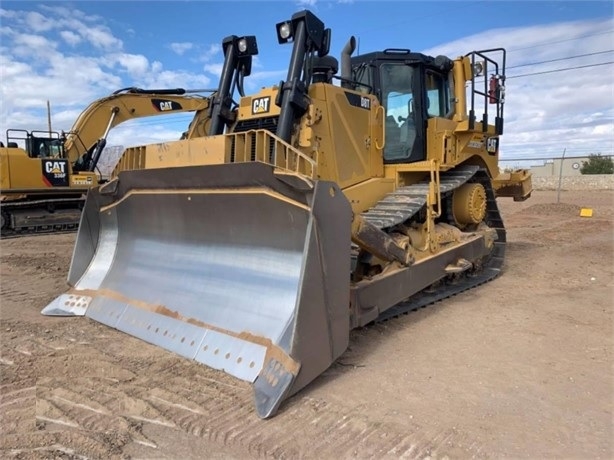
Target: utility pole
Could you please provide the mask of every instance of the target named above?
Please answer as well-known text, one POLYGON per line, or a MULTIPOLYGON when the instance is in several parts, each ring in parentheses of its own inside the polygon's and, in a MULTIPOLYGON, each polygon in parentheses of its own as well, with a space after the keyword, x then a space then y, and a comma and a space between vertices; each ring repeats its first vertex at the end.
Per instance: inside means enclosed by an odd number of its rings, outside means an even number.
POLYGON ((48 125, 49 137, 51 137, 52 131, 51 118, 51 114, 50 103, 48 99, 47 101, 47 113, 48 125))
POLYGON ((566 151, 566 148, 565 148, 562 155, 561 160, 559 173, 559 177, 557 195, 557 204, 560 203, 560 196, 562 180, 563 165, 566 151))

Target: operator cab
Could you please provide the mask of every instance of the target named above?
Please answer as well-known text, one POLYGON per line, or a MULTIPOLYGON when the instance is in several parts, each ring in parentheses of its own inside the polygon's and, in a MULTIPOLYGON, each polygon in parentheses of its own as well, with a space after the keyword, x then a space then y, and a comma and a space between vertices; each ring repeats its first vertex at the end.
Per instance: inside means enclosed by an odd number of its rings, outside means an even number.
POLYGON ((26 151, 30 158, 64 158, 64 147, 63 140, 59 133, 50 131, 31 131, 16 129, 10 129, 6 131, 7 146, 11 148, 21 148, 26 151))
POLYGON ((386 110, 384 158, 385 163, 407 163, 426 160, 426 126, 429 117, 451 117, 452 60, 442 56, 435 58, 405 49, 389 49, 382 51, 351 57, 352 79, 356 84, 356 89, 374 94, 386 110))

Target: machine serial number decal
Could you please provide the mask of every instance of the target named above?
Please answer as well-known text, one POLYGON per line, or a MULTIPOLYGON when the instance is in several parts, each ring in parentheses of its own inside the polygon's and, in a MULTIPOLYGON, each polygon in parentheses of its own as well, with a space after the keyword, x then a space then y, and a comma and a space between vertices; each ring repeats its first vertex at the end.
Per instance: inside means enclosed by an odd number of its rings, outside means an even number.
POLYGON ((254 98, 252 101, 252 114, 259 114, 268 113, 270 109, 270 97, 262 97, 258 98, 254 98))
POLYGON ((91 186, 93 182, 91 177, 86 177, 88 178, 73 178, 72 182, 73 182, 74 185, 86 185, 91 186))

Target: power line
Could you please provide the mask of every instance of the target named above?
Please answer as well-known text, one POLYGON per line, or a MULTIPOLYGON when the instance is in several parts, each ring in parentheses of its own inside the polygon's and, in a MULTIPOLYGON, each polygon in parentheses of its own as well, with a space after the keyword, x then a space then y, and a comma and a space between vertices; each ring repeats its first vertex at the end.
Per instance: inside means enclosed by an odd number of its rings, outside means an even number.
POLYGON ((542 64, 560 61, 568 60, 577 58, 597 55, 610 53, 614 52, 614 48, 610 50, 608 50, 590 53, 583 54, 572 56, 564 57, 530 63, 516 65, 507 67, 508 70, 515 68, 542 64))
MULTIPOLYGON (((568 160, 573 160, 584 159, 588 157, 588 155, 583 155, 581 156, 567 156, 563 157, 559 156, 539 157, 517 158, 499 158, 499 162, 506 161, 504 162, 521 161, 538 161, 561 160, 561 159, 568 160)), ((610 156, 610 154, 605 154, 606 157, 610 156)), ((595 149, 590 150, 595 152, 595 149)), ((560 149, 559 154, 560 156, 560 149)))
MULTIPOLYGON (((500 162, 518 161, 520 158, 516 155, 531 155, 525 159, 530 159, 534 161, 551 159, 560 156, 562 149, 559 148, 543 152, 538 151, 538 149, 527 149, 522 152, 513 152, 509 150, 504 151, 506 155, 514 155, 514 157, 509 157, 499 158, 500 162), (541 156, 534 156, 539 155, 541 156)), ((598 153, 605 156, 610 156, 613 154, 614 150, 607 148, 595 147, 597 148, 582 150, 583 151, 577 150, 570 151, 568 148, 565 152, 571 156, 566 156, 566 158, 572 158, 585 157, 591 154, 598 153)))
POLYGON ((510 79, 530 76, 541 75, 545 74, 561 72, 570 70, 574 70, 586 68, 596 67, 606 65, 614 64, 614 61, 605 62, 601 63, 591 64, 580 66, 571 67, 538 72, 524 74, 509 76, 506 77, 506 79, 510 79))
POLYGON ((552 41, 544 42, 525 47, 515 48, 508 50, 508 52, 512 52, 539 47, 544 45, 560 43, 570 41, 578 40, 583 38, 587 38, 614 32, 614 29, 609 29, 604 31, 579 36, 570 38, 552 41))
MULTIPOLYGON (((518 142, 505 142, 505 146, 508 148, 523 148, 526 146, 533 146, 537 145, 546 146, 559 145, 559 141, 555 139, 556 140, 541 140, 518 142)), ((583 145, 591 141, 595 141, 595 137, 587 136, 580 138, 574 137, 573 143, 582 144, 582 146, 573 145, 567 148, 574 149, 582 149, 587 148, 583 146, 583 145)), ((606 142, 608 146, 614 147, 614 140, 607 140, 606 142)), ((550 128, 540 131, 553 131, 558 128, 550 128)), ((605 120, 603 124, 608 123, 605 120)), ((603 140, 600 142, 603 143, 603 140)))
MULTIPOLYGON (((584 154, 593 152, 598 151, 602 152, 604 151, 609 152, 614 151, 613 147, 605 146, 596 146, 592 148, 584 148, 580 149, 567 147, 567 152, 573 155, 584 154)), ((559 147, 555 147, 546 149, 540 148, 523 148, 522 151, 524 152, 539 151, 543 157, 538 158, 551 158, 551 156, 561 151, 560 145, 559 147)), ((519 153, 521 152, 514 152, 518 149, 505 148, 506 154, 519 153)))

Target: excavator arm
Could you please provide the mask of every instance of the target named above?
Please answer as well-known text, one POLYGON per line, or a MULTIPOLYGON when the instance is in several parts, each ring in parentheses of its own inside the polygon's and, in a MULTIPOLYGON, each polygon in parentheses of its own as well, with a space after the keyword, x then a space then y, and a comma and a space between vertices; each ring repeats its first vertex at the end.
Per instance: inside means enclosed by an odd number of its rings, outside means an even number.
POLYGON ((173 89, 147 90, 136 88, 126 88, 116 91, 111 95, 97 100, 90 104, 80 115, 69 132, 65 134, 64 148, 66 156, 73 165, 74 171, 93 171, 106 144, 106 138, 110 130, 121 123, 132 119, 183 112, 196 112, 195 117, 191 125, 191 129, 196 130, 202 129, 196 124, 206 122, 211 99, 198 95, 193 95, 183 89, 173 89))

